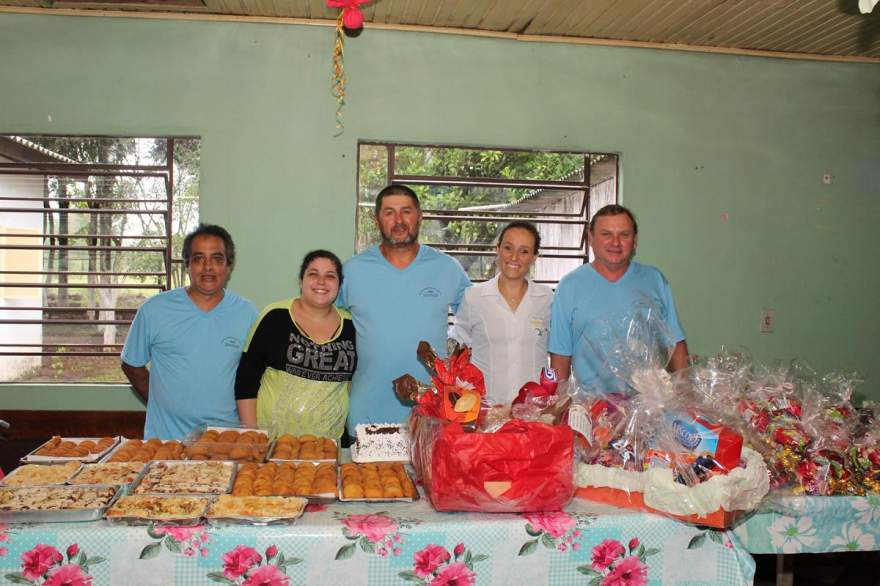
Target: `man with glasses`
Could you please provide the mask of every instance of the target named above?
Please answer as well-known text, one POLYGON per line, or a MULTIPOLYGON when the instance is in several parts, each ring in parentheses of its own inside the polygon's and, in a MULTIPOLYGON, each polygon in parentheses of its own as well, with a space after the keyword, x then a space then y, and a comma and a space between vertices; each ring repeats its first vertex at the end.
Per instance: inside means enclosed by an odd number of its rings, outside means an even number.
POLYGON ((249 301, 224 288, 234 266, 235 252, 233 239, 224 228, 214 225, 201 225, 185 238, 183 255, 191 285, 161 293, 147 300, 139 309, 129 331, 122 354, 122 369, 135 390, 147 405, 144 438, 181 439, 197 425, 206 423, 233 424, 238 422, 233 386, 237 367, 246 338, 257 315, 256 307, 249 301))

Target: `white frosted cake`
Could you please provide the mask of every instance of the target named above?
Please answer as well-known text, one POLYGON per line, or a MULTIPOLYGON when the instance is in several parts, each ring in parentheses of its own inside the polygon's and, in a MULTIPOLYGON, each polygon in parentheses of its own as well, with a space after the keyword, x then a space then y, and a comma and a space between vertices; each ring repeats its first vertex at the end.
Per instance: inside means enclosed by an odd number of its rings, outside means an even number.
POLYGON ((390 423, 373 423, 371 424, 358 424, 355 429, 356 435, 355 441, 352 445, 352 460, 359 463, 386 461, 410 461, 409 446, 410 442, 407 427, 402 425, 390 423))

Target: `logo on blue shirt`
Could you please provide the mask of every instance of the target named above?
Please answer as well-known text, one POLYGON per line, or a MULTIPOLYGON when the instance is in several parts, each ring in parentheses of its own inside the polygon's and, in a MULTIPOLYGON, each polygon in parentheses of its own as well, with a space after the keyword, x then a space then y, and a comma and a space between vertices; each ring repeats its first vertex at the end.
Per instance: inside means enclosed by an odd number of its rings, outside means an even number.
POLYGON ((238 338, 232 337, 227 337, 223 339, 222 344, 227 347, 238 349, 241 349, 241 343, 238 338))
POLYGON ((426 287, 420 291, 419 295, 423 297, 429 297, 436 298, 440 296, 440 291, 433 287, 426 287))

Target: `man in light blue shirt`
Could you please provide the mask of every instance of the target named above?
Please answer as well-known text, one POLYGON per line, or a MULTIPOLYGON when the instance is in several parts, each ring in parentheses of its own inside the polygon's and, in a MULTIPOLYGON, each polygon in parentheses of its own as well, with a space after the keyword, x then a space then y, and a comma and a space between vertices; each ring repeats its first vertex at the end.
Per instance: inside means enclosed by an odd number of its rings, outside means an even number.
POLYGON ((584 390, 603 392, 621 390, 624 386, 607 367, 604 354, 613 340, 623 336, 626 332, 608 332, 609 328, 620 327, 622 319, 635 309, 647 306, 657 310, 671 338, 665 342, 673 348, 668 366, 672 371, 688 366, 688 352, 684 331, 680 323, 669 283, 657 268, 631 261, 636 251, 638 228, 633 213, 625 207, 612 204, 598 210, 590 223, 588 236, 595 260, 571 272, 560 281, 552 304, 549 349, 552 367, 556 369, 560 381, 567 380, 573 368, 576 381, 584 390))
POLYGON ((190 279, 190 286, 161 293, 149 299, 140 307, 129 331, 122 354, 122 369, 136 391, 147 404, 144 438, 181 439, 196 426, 202 424, 238 424, 233 386, 237 367, 247 335, 257 315, 254 304, 223 288, 234 266, 235 251, 231 235, 219 225, 201 225, 184 240, 183 256, 190 279))
POLYGON ((417 194, 407 186, 394 184, 386 187, 377 196, 375 206, 376 224, 382 236, 382 242, 349 259, 343 266, 344 280, 336 303, 351 312, 357 334, 358 364, 353 380, 347 429, 350 436, 354 437, 355 425, 362 423, 403 423, 408 417, 411 406, 401 404, 392 390, 392 381, 401 375, 410 374, 425 382, 430 377, 416 355, 418 342, 426 339, 441 356, 445 356, 449 309, 456 310, 470 281, 459 263, 452 257, 418 242, 422 214, 417 194))

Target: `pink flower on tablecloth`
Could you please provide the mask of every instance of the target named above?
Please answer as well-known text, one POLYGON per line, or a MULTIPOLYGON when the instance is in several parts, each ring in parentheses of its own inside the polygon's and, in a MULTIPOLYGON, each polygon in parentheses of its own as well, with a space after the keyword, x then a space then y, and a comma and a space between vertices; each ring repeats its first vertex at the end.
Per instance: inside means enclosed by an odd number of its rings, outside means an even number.
POLYGON ((189 527, 185 526, 160 526, 162 525, 154 527, 154 532, 158 535, 169 535, 176 541, 181 543, 189 541, 197 534, 203 531, 203 526, 193 526, 189 527))
POLYGON ((305 509, 305 512, 314 512, 314 513, 326 511, 328 507, 324 504, 318 503, 313 504, 308 504, 305 509))
POLYGON ((262 556, 253 548, 242 545, 238 545, 232 550, 223 554, 222 559, 224 564, 223 575, 229 579, 233 580, 243 575, 252 567, 262 561, 262 556))
POLYGON ((465 548, 464 543, 460 543, 455 546, 455 547, 453 551, 454 555, 457 557, 461 556, 464 552, 465 548))
POLYGON ((69 545, 66 551, 67 556, 68 560, 69 560, 79 552, 79 548, 78 544, 73 544, 69 545))
POLYGON ((366 514, 364 515, 350 515, 341 521, 352 536, 365 536, 369 541, 374 543, 382 541, 387 535, 397 530, 397 525, 392 518, 381 514, 366 514))
POLYGON ((54 565, 59 564, 63 561, 63 556, 58 550, 51 546, 43 544, 38 544, 32 549, 23 553, 21 557, 22 561, 22 573, 27 579, 34 580, 42 576, 54 565))
POLYGON ((43 586, 92 586, 92 577, 82 571, 81 567, 77 564, 67 564, 51 571, 43 583, 43 586))
POLYGON ((4 547, 0 547, 0 557, 6 556, 8 553, 8 548, 4 547))
POLYGON ((524 513, 524 517, 534 529, 545 532, 555 539, 564 535, 569 531, 575 528, 577 521, 569 514, 562 512, 539 512, 537 513, 524 513))
POLYGON ((270 559, 274 558, 277 554, 278 550, 277 546, 273 544, 268 547, 265 552, 266 558, 270 559))
POLYGON ((638 556, 630 556, 623 559, 614 566, 609 574, 602 579, 601 586, 644 586, 647 582, 647 566, 642 562, 638 556))
POLYGON ((430 582, 430 586, 472 586, 475 582, 476 574, 472 571, 462 562, 457 562, 447 566, 430 582))
POLYGON ((629 541, 628 548, 631 553, 633 551, 639 546, 640 542, 639 540, 636 536, 629 541))
POLYGON ((290 578, 280 571, 276 565, 268 564, 249 573, 241 586, 288 586, 290 583, 290 578))
POLYGON ((431 544, 414 554, 414 571, 417 576, 424 578, 432 573, 442 564, 448 561, 451 557, 448 551, 439 545, 431 544))
POLYGON ((592 568, 597 571, 601 572, 607 568, 619 557, 623 556, 626 552, 624 546, 616 540, 607 539, 592 549, 592 568))

